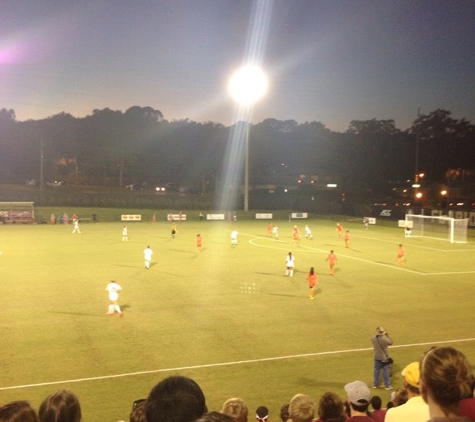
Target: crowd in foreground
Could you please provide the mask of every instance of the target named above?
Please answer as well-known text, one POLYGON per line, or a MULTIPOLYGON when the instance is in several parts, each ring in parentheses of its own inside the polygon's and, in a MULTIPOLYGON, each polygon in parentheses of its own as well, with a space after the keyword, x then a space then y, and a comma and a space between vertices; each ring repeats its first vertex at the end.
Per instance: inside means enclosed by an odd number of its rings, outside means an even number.
MULTIPOLYGON (((402 372, 404 388, 392 394, 391 401, 384 410, 379 395, 372 396, 370 387, 361 381, 350 382, 344 386, 346 397, 343 401, 337 394, 330 392, 323 394, 318 403, 306 394, 297 394, 281 408, 280 419, 285 422, 475 422, 475 379, 467 359, 461 352, 449 347, 436 347, 429 350, 419 362, 413 362, 406 366, 402 372)), ((171 376, 159 382, 152 390, 147 399, 135 401, 130 417, 130 422, 248 422, 253 419, 244 400, 237 398, 229 398, 219 411, 208 411, 204 394, 199 385, 192 379, 181 376, 171 376)), ((61 390, 53 393, 42 402, 37 413, 26 401, 14 401, 0 407, 0 422, 80 422, 82 417, 80 403, 75 394, 68 390, 61 390)), ((259 406, 255 413, 256 422, 270 422, 268 409, 264 406, 259 406)))

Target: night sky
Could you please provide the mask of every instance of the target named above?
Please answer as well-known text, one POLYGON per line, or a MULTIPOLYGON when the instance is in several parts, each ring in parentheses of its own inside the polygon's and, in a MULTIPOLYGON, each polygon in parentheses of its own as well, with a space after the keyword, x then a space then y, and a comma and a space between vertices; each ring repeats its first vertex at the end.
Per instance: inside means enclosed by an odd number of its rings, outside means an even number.
MULTIPOLYGON (((230 125, 235 118, 235 103, 227 91, 227 83, 232 72, 244 63, 253 21, 256 2, 249 0, 61 0, 3 0, 0 13, 0 108, 14 109, 18 120, 39 119, 63 112, 79 117, 91 114, 94 109, 108 108, 124 111, 132 106, 150 106, 161 111, 167 120, 191 119, 200 122, 212 121, 230 125)), ((254 108, 252 120, 255 124, 266 118, 293 119, 300 123, 317 120, 334 131, 346 131, 351 120, 394 119, 399 129, 406 129, 417 116, 417 109, 426 114, 438 108, 450 110, 454 118, 475 121, 475 0, 268 0, 267 26, 262 24, 260 62, 269 79, 269 92, 254 108)))

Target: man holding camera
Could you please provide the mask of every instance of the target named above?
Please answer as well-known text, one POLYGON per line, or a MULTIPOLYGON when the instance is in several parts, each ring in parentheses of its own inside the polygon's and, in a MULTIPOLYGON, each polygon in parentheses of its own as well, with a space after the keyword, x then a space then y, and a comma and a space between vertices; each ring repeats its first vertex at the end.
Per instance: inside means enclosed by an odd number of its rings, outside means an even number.
POLYGON ((377 327, 375 335, 371 339, 374 351, 374 375, 373 388, 378 388, 380 383, 380 372, 383 371, 383 379, 386 390, 392 390, 393 388, 390 383, 390 366, 392 361, 388 354, 388 346, 393 344, 392 340, 389 336, 386 330, 382 327, 377 327))

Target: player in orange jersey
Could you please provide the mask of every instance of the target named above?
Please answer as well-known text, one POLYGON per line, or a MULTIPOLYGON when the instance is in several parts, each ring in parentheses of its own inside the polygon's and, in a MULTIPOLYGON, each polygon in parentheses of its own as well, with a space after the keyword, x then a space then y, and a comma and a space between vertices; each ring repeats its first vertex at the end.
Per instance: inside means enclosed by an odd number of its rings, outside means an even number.
POLYGON ((335 271, 334 267, 337 261, 337 258, 333 250, 332 249, 326 259, 329 263, 330 270, 330 274, 332 277, 335 273, 335 271))
POLYGON ((272 223, 269 223, 267 227, 267 230, 266 237, 272 237, 272 233, 273 225, 272 223))
POLYGON ((198 252, 200 253, 202 248, 202 238, 200 234, 198 234, 196 238, 196 244, 198 252))
POLYGON ((340 239, 343 235, 343 228, 341 224, 339 223, 336 224, 338 235, 338 236, 340 239))
POLYGON ((300 240, 300 235, 299 230, 297 226, 298 225, 294 225, 293 230, 293 241, 295 244, 299 244, 300 240))
POLYGON ((313 300, 315 292, 314 293, 314 288, 318 283, 318 276, 316 272, 314 271, 314 267, 311 267, 307 276, 308 283, 310 291, 309 292, 309 298, 313 300))
POLYGON ((401 266, 404 266, 405 256, 405 249, 403 245, 401 244, 399 244, 397 258, 397 264, 401 266))
POLYGON ((348 229, 345 233, 344 239, 345 243, 345 247, 348 248, 350 247, 350 233, 348 229))

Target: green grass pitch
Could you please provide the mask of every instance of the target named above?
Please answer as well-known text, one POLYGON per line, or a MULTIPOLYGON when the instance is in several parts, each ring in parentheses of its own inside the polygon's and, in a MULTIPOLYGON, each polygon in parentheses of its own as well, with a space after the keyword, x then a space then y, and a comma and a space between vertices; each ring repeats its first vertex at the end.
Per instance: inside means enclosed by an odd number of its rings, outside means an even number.
MULTIPOLYGON (((121 242, 123 223, 81 224, 81 234, 72 234, 72 225, 0 226, 1 305, 0 309, 1 351, 0 404, 25 398, 36 408, 51 391, 64 388, 73 390, 80 398, 85 422, 127 420, 133 400, 146 397, 152 387, 166 376, 180 374, 193 378, 202 386, 210 410, 218 410, 228 397, 242 397, 252 413, 260 404, 269 407, 272 419, 277 421, 279 408, 297 393, 306 393, 317 399, 328 390, 344 396, 343 384, 359 379, 371 385, 373 360, 370 339, 378 325, 385 326, 395 343, 389 352, 395 361, 392 384, 401 388, 400 370, 433 345, 449 345, 462 350, 475 365, 475 243, 459 244, 416 238, 404 239, 403 230, 378 226, 365 230, 362 224, 343 222, 353 237, 349 250, 337 236, 334 221, 313 219, 292 221, 278 220, 279 240, 266 237, 267 221, 224 222, 190 221, 179 223, 176 239, 172 239, 168 222, 128 222, 129 242, 121 242), (123 287, 119 302, 125 316, 106 317, 108 298, 104 287, 113 278, 123 287), (315 300, 309 300, 306 273, 312 265, 320 274, 315 300), (290 250, 297 259, 294 278, 285 277, 285 257, 290 250), (331 278, 325 258, 332 248, 339 257, 335 276, 331 278), (397 244, 406 246, 406 263, 403 268, 396 266, 397 244), (149 244, 154 252, 151 269, 144 269, 143 249, 149 244), (292 244, 292 225, 297 223, 303 236, 299 246, 292 244), (314 240, 304 239, 303 229, 306 222, 312 228, 314 240), (199 232, 203 238, 203 251, 198 254, 194 239, 199 232), (231 246, 230 233, 235 227, 239 233, 237 247, 231 246)), ((373 391, 387 401, 390 393, 382 389, 373 391)))

